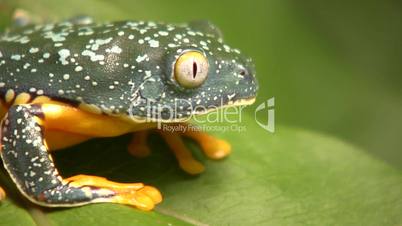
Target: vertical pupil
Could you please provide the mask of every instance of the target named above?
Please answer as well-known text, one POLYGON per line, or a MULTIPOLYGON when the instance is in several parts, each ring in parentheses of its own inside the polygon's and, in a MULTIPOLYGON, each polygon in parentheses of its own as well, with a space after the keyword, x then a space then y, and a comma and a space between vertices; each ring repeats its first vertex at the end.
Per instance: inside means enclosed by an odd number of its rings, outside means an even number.
POLYGON ((193 65, 193 78, 194 80, 197 74, 197 64, 194 60, 193 65))

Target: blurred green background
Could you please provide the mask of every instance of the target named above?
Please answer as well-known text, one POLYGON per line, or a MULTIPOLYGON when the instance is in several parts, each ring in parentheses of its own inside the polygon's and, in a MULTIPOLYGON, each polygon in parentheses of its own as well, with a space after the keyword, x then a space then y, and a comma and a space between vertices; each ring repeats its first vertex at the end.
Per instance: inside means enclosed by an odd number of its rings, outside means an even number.
MULTIPOLYGON (((155 218, 162 222, 172 220, 161 217, 160 213, 175 217, 174 213, 182 213, 215 225, 238 224, 246 219, 256 224, 263 224, 268 221, 278 225, 355 225, 363 220, 368 224, 400 224, 402 204, 401 199, 402 140, 400 136, 402 124, 402 2, 397 0, 368 1, 270 0, 241 1, 227 0, 179 1, 75 0, 65 1, 43 0, 0 0, 0 27, 7 25, 13 8, 23 8, 49 21, 58 20, 81 14, 89 15, 101 20, 138 19, 181 23, 196 19, 208 19, 221 28, 226 42, 252 57, 255 61, 260 88, 257 104, 249 109, 250 131, 246 134, 218 134, 231 141, 236 150, 228 160, 217 164, 203 159, 201 155, 196 156, 206 164, 209 171, 197 178, 183 176, 170 155, 158 154, 153 158, 163 163, 159 164, 148 160, 133 160, 124 154, 109 154, 116 149, 124 149, 125 138, 121 141, 122 145, 118 148, 113 141, 90 142, 74 149, 93 149, 99 157, 92 161, 93 152, 87 152, 86 158, 76 151, 57 154, 58 164, 67 176, 77 173, 91 173, 127 181, 139 178, 157 185, 167 197, 161 209, 147 215, 113 206, 99 205, 65 211, 44 212, 58 225, 68 225, 73 218, 77 222, 90 215, 99 216, 103 222, 125 225, 125 221, 111 222, 104 213, 115 214, 123 219, 133 215, 144 221, 155 218), (257 126, 252 118, 254 107, 271 97, 275 97, 277 133, 273 134, 268 133, 257 126), (110 169, 93 169, 93 165, 112 168, 110 169), (145 172, 137 172, 142 167, 151 169, 145 172), (250 207, 244 204, 246 197, 250 207), (64 217, 67 221, 57 220, 64 217)), ((0 216, 5 217, 16 210, 6 204, 0 216)), ((160 139, 153 137, 154 149, 165 149, 160 139)))
POLYGON ((4 9, 2 13, 11 6, 27 6, 33 12, 50 20, 70 17, 79 14, 90 15, 103 20, 136 19, 176 22, 184 22, 194 19, 208 19, 220 27, 227 42, 251 56, 255 60, 260 88, 258 103, 270 97, 276 97, 276 115, 277 123, 319 131, 337 136, 365 149, 371 154, 398 167, 402 167, 402 140, 399 135, 402 128, 402 1, 394 0, 343 1, 295 0, 271 0, 235 1, 231 0, 213 1, 182 1, 178 0, 138 1, 113 0, 59 1, 43 0, 39 1, 19 0, 7 1, 1 0, 0 10, 4 9), (54 12, 55 7, 64 9, 54 12))

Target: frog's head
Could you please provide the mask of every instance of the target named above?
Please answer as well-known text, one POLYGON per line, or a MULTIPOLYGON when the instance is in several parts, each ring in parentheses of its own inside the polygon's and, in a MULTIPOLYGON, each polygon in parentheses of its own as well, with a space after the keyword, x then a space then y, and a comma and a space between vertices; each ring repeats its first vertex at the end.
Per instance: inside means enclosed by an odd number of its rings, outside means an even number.
POLYGON ((155 120, 161 120, 165 122, 171 122, 181 120, 195 114, 203 114, 215 109, 223 107, 252 104, 255 100, 258 87, 253 63, 250 58, 245 57, 239 50, 231 48, 223 42, 222 37, 218 29, 207 21, 196 21, 184 26, 175 27, 168 25, 157 41, 160 48, 148 49, 149 62, 160 62, 155 65, 149 64, 143 71, 149 70, 149 76, 143 81, 142 86, 134 96, 138 98, 133 102, 132 115, 140 116, 155 120))

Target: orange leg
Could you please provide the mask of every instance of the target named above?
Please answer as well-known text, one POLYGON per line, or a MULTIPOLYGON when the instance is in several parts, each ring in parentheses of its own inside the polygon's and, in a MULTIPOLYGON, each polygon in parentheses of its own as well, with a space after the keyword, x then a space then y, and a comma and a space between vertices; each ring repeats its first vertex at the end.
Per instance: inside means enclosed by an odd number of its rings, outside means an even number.
POLYGON ((135 132, 129 145, 128 144, 128 149, 129 153, 136 157, 144 157, 148 156, 151 152, 149 147, 147 144, 147 140, 149 133, 148 129, 143 131, 135 132))
POLYGON ((176 133, 166 132, 160 131, 160 133, 163 138, 167 143, 170 148, 174 153, 178 161, 181 168, 185 171, 190 174, 198 174, 204 171, 205 167, 200 162, 195 159, 191 153, 185 146, 180 136, 180 134, 176 133))
POLYGON ((6 195, 6 194, 3 188, 0 186, 0 201, 4 199, 5 199, 6 195))

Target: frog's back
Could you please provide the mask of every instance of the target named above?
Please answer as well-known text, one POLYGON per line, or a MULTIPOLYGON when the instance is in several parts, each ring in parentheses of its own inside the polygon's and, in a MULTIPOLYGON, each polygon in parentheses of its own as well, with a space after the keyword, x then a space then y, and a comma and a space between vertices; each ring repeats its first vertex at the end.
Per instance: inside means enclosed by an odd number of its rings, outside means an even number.
POLYGON ((142 22, 122 22, 82 25, 63 22, 64 23, 33 26, 17 28, 0 36, 0 94, 3 100, 10 89, 14 94, 27 93, 32 97, 45 96, 72 104, 79 104, 84 102, 98 107, 103 110, 117 113, 126 111, 131 92, 131 85, 142 81, 140 76, 132 76, 141 72, 143 66, 135 65, 135 59, 144 56, 144 48, 139 48, 137 38, 144 30, 155 29, 142 22))

